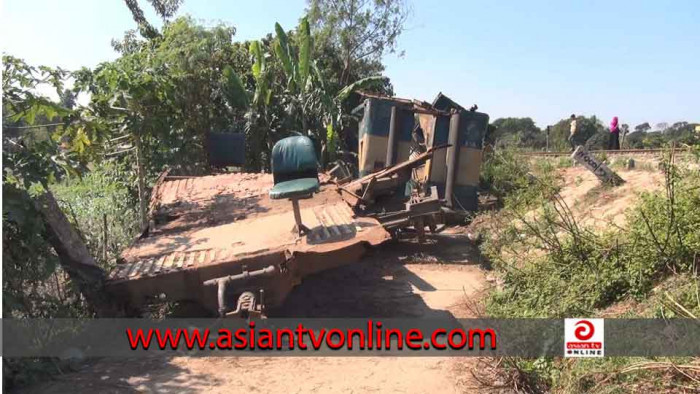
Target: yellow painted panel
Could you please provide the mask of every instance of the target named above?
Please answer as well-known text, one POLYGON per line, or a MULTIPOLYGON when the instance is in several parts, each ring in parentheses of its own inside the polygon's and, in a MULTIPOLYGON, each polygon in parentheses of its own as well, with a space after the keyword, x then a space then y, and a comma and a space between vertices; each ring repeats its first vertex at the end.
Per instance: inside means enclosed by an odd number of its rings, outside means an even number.
POLYGON ((478 185, 479 180, 480 168, 482 160, 482 150, 468 147, 462 147, 460 150, 456 185, 464 185, 462 186, 470 185, 474 186, 478 185))
POLYGON ((360 142, 360 147, 358 157, 359 171, 362 173, 369 173, 374 172, 377 166, 384 166, 388 144, 388 137, 365 134, 360 142))

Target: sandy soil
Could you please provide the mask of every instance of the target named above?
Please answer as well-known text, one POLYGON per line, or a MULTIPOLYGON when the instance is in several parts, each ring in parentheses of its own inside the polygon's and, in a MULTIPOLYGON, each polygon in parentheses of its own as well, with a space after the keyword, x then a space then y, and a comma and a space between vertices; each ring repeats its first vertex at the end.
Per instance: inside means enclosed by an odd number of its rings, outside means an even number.
MULTIPOLYGON (((369 392, 471 392, 475 387, 468 371, 473 364, 471 359, 442 358, 197 358, 176 357, 132 360, 101 360, 87 365, 54 381, 32 387, 25 391, 38 393, 147 392, 369 392)), ((395 242, 384 245, 356 264, 329 271, 307 278, 274 314, 284 317, 472 317, 466 298, 477 296, 485 287, 485 276, 478 251, 463 234, 456 233, 430 237, 425 246, 408 241, 395 242)), ((562 196, 578 218, 595 226, 624 225, 624 211, 635 203, 640 192, 662 190, 663 176, 660 172, 617 170, 626 183, 618 188, 602 188, 593 174, 580 166, 562 170, 564 181, 562 196)), ((220 190, 222 185, 211 185, 210 191, 217 195, 240 192, 258 194, 260 190, 220 190)), ((231 182, 229 187, 236 188, 245 182, 231 182)), ((260 179, 261 188, 266 187, 270 180, 260 179)), ((201 196, 204 203, 211 201, 211 196, 201 196)))
MULTIPOLYGON (((177 357, 133 360, 101 360, 51 382, 33 387, 28 392, 44 393, 143 392, 324 392, 399 392, 404 393, 445 392, 468 392, 473 385, 468 370, 472 359, 460 358, 197 358, 177 357)), ((432 237, 422 246, 406 241, 391 243, 374 251, 361 262, 307 278, 292 294, 282 308, 275 312, 278 316, 319 317, 433 317, 442 316, 469 317, 470 312, 465 299, 484 289, 484 275, 476 248, 463 235, 445 234, 432 237)))
POLYGON ((583 224, 592 225, 602 228, 610 225, 623 226, 625 219, 625 211, 634 205, 642 192, 652 192, 662 190, 664 183, 664 174, 660 171, 628 170, 615 170, 626 181, 623 185, 611 188, 602 187, 595 175, 585 168, 578 166, 560 171, 565 181, 561 193, 564 200, 573 211, 576 218, 581 220, 583 224))

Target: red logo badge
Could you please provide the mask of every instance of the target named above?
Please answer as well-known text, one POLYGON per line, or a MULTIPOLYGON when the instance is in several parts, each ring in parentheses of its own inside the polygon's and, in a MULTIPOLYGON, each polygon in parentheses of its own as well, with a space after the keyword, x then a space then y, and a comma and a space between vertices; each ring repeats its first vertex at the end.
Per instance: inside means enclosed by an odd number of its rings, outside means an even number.
POLYGON ((564 357, 603 357, 604 353, 604 319, 565 319, 565 334, 564 357))

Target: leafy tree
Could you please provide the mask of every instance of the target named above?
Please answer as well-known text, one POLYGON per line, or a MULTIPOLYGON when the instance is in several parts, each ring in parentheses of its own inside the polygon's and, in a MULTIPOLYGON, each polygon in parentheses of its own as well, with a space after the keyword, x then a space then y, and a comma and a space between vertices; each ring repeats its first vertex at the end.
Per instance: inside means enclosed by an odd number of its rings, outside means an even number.
POLYGON ((59 94, 59 105, 64 108, 71 110, 75 108, 77 95, 73 91, 69 89, 63 89, 59 94))
MULTIPOLYGON (((160 34, 157 29, 152 26, 145 17, 144 13, 138 3, 138 0, 123 0, 129 9, 135 22, 137 23, 140 34, 145 38, 150 39, 157 38, 160 34)), ((164 20, 171 18, 176 12, 183 0, 149 0, 158 15, 164 20)))
POLYGON ((671 126, 666 125, 666 129, 662 131, 648 132, 651 128, 648 123, 641 124, 635 127, 636 131, 630 134, 626 137, 627 144, 630 148, 639 149, 660 148, 672 142, 688 145, 695 145, 700 143, 700 138, 694 130, 696 124, 683 121, 673 123, 671 126))
POLYGON ((397 39, 403 31, 409 12, 408 5, 402 0, 308 0, 307 12, 317 41, 317 48, 323 49, 329 47, 335 48, 340 55, 342 67, 337 77, 338 85, 346 85, 354 80, 383 71, 381 60, 385 53, 394 53, 397 49, 397 39))
POLYGON ((695 131, 696 123, 690 123, 683 121, 679 122, 675 122, 670 126, 665 129, 664 135, 667 140, 683 144, 690 145, 694 145, 700 143, 700 139, 698 135, 695 131))
POLYGON ((652 129, 649 123, 647 122, 635 126, 635 129, 634 127, 635 132, 646 132, 652 129))
MULTIPOLYGON (((606 140, 605 127, 596 116, 589 117, 579 116, 577 119, 577 131, 573 139, 574 145, 584 145, 592 149, 600 149, 603 143, 607 144, 606 140), (589 139, 595 136, 594 138, 588 143, 589 139)), ((550 128, 550 148, 560 150, 567 150, 571 148, 568 140, 570 133, 570 119, 565 117, 550 128)))
POLYGON ((664 146, 666 141, 665 140, 662 132, 649 132, 644 136, 643 143, 644 148, 660 148, 664 146))
POLYGON ((668 124, 665 122, 661 122, 656 124, 656 130, 659 131, 663 132, 668 128, 668 124))
POLYGON ((623 135, 629 133, 629 125, 627 124, 623 124, 620 126, 620 130, 623 135))
POLYGON ((499 118, 492 123, 495 128, 494 132, 490 135, 491 143, 496 146, 515 146, 530 149, 543 149, 546 144, 546 136, 544 132, 535 125, 534 121, 530 118, 499 118))
POLYGON ((343 125, 343 104, 353 90, 385 83, 385 78, 380 76, 364 78, 338 90, 333 89, 326 81, 313 56, 313 42, 307 17, 302 19, 296 31, 288 33, 278 24, 275 25, 275 37, 272 41, 250 42, 249 49, 252 59, 251 69, 254 86, 252 94, 247 92, 238 76, 229 68, 225 70, 225 91, 231 107, 238 108, 250 106, 246 116, 248 135, 254 138, 257 146, 260 137, 267 141, 265 152, 267 154, 275 140, 293 132, 301 132, 314 138, 321 144, 321 157, 324 164, 334 155, 338 144, 337 132, 343 125), (270 116, 273 107, 281 107, 284 111, 276 116, 270 116), (265 54, 263 48, 270 52, 265 54))
POLYGON ((640 131, 636 131, 627 135, 625 139, 627 146, 631 149, 640 149, 644 148, 644 138, 647 132, 640 131))
POLYGON ((76 292, 71 293, 73 297, 62 294, 58 288, 47 288, 47 278, 56 273, 56 264, 60 263, 64 270, 71 275, 71 285, 80 289, 92 307, 99 309, 103 306, 102 297, 91 287, 101 279, 101 273, 82 242, 60 210, 49 188, 50 184, 68 175, 80 173, 99 146, 104 129, 103 125, 86 109, 69 110, 36 93, 38 85, 49 83, 60 93, 67 71, 45 67, 35 68, 14 57, 3 55, 3 129, 15 129, 3 135, 3 275, 3 309, 7 316, 52 316, 69 314, 73 307, 82 303, 76 292), (50 138, 38 141, 27 137, 40 116, 50 119, 61 119, 61 124, 50 138))
POLYGON ((174 166, 175 170, 194 174, 207 172, 207 136, 210 131, 234 131, 242 127, 241 122, 236 122, 236 113, 228 105, 223 88, 223 69, 231 64, 238 70, 249 68, 247 54, 243 48, 230 44, 236 29, 225 25, 206 28, 196 24, 189 18, 179 18, 164 27, 160 37, 149 41, 141 41, 131 46, 132 50, 114 61, 101 64, 94 70, 83 70, 77 75, 80 89, 90 92, 92 104, 100 111, 100 115, 119 125, 117 128, 139 136, 144 152, 148 152, 145 158, 149 175, 153 176, 162 170, 164 165, 174 166))

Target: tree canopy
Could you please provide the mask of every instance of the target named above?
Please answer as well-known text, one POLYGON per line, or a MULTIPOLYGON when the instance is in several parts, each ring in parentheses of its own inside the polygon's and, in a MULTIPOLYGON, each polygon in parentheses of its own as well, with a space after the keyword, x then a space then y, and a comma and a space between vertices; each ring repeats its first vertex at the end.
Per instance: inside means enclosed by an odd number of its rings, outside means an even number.
POLYGON ((409 15, 409 9, 404 0, 308 0, 307 10, 317 43, 317 51, 337 54, 339 59, 333 59, 340 63, 334 76, 338 84, 345 85, 353 81, 383 71, 382 58, 386 53, 396 53, 398 46, 398 38, 404 30, 406 21, 409 15))

